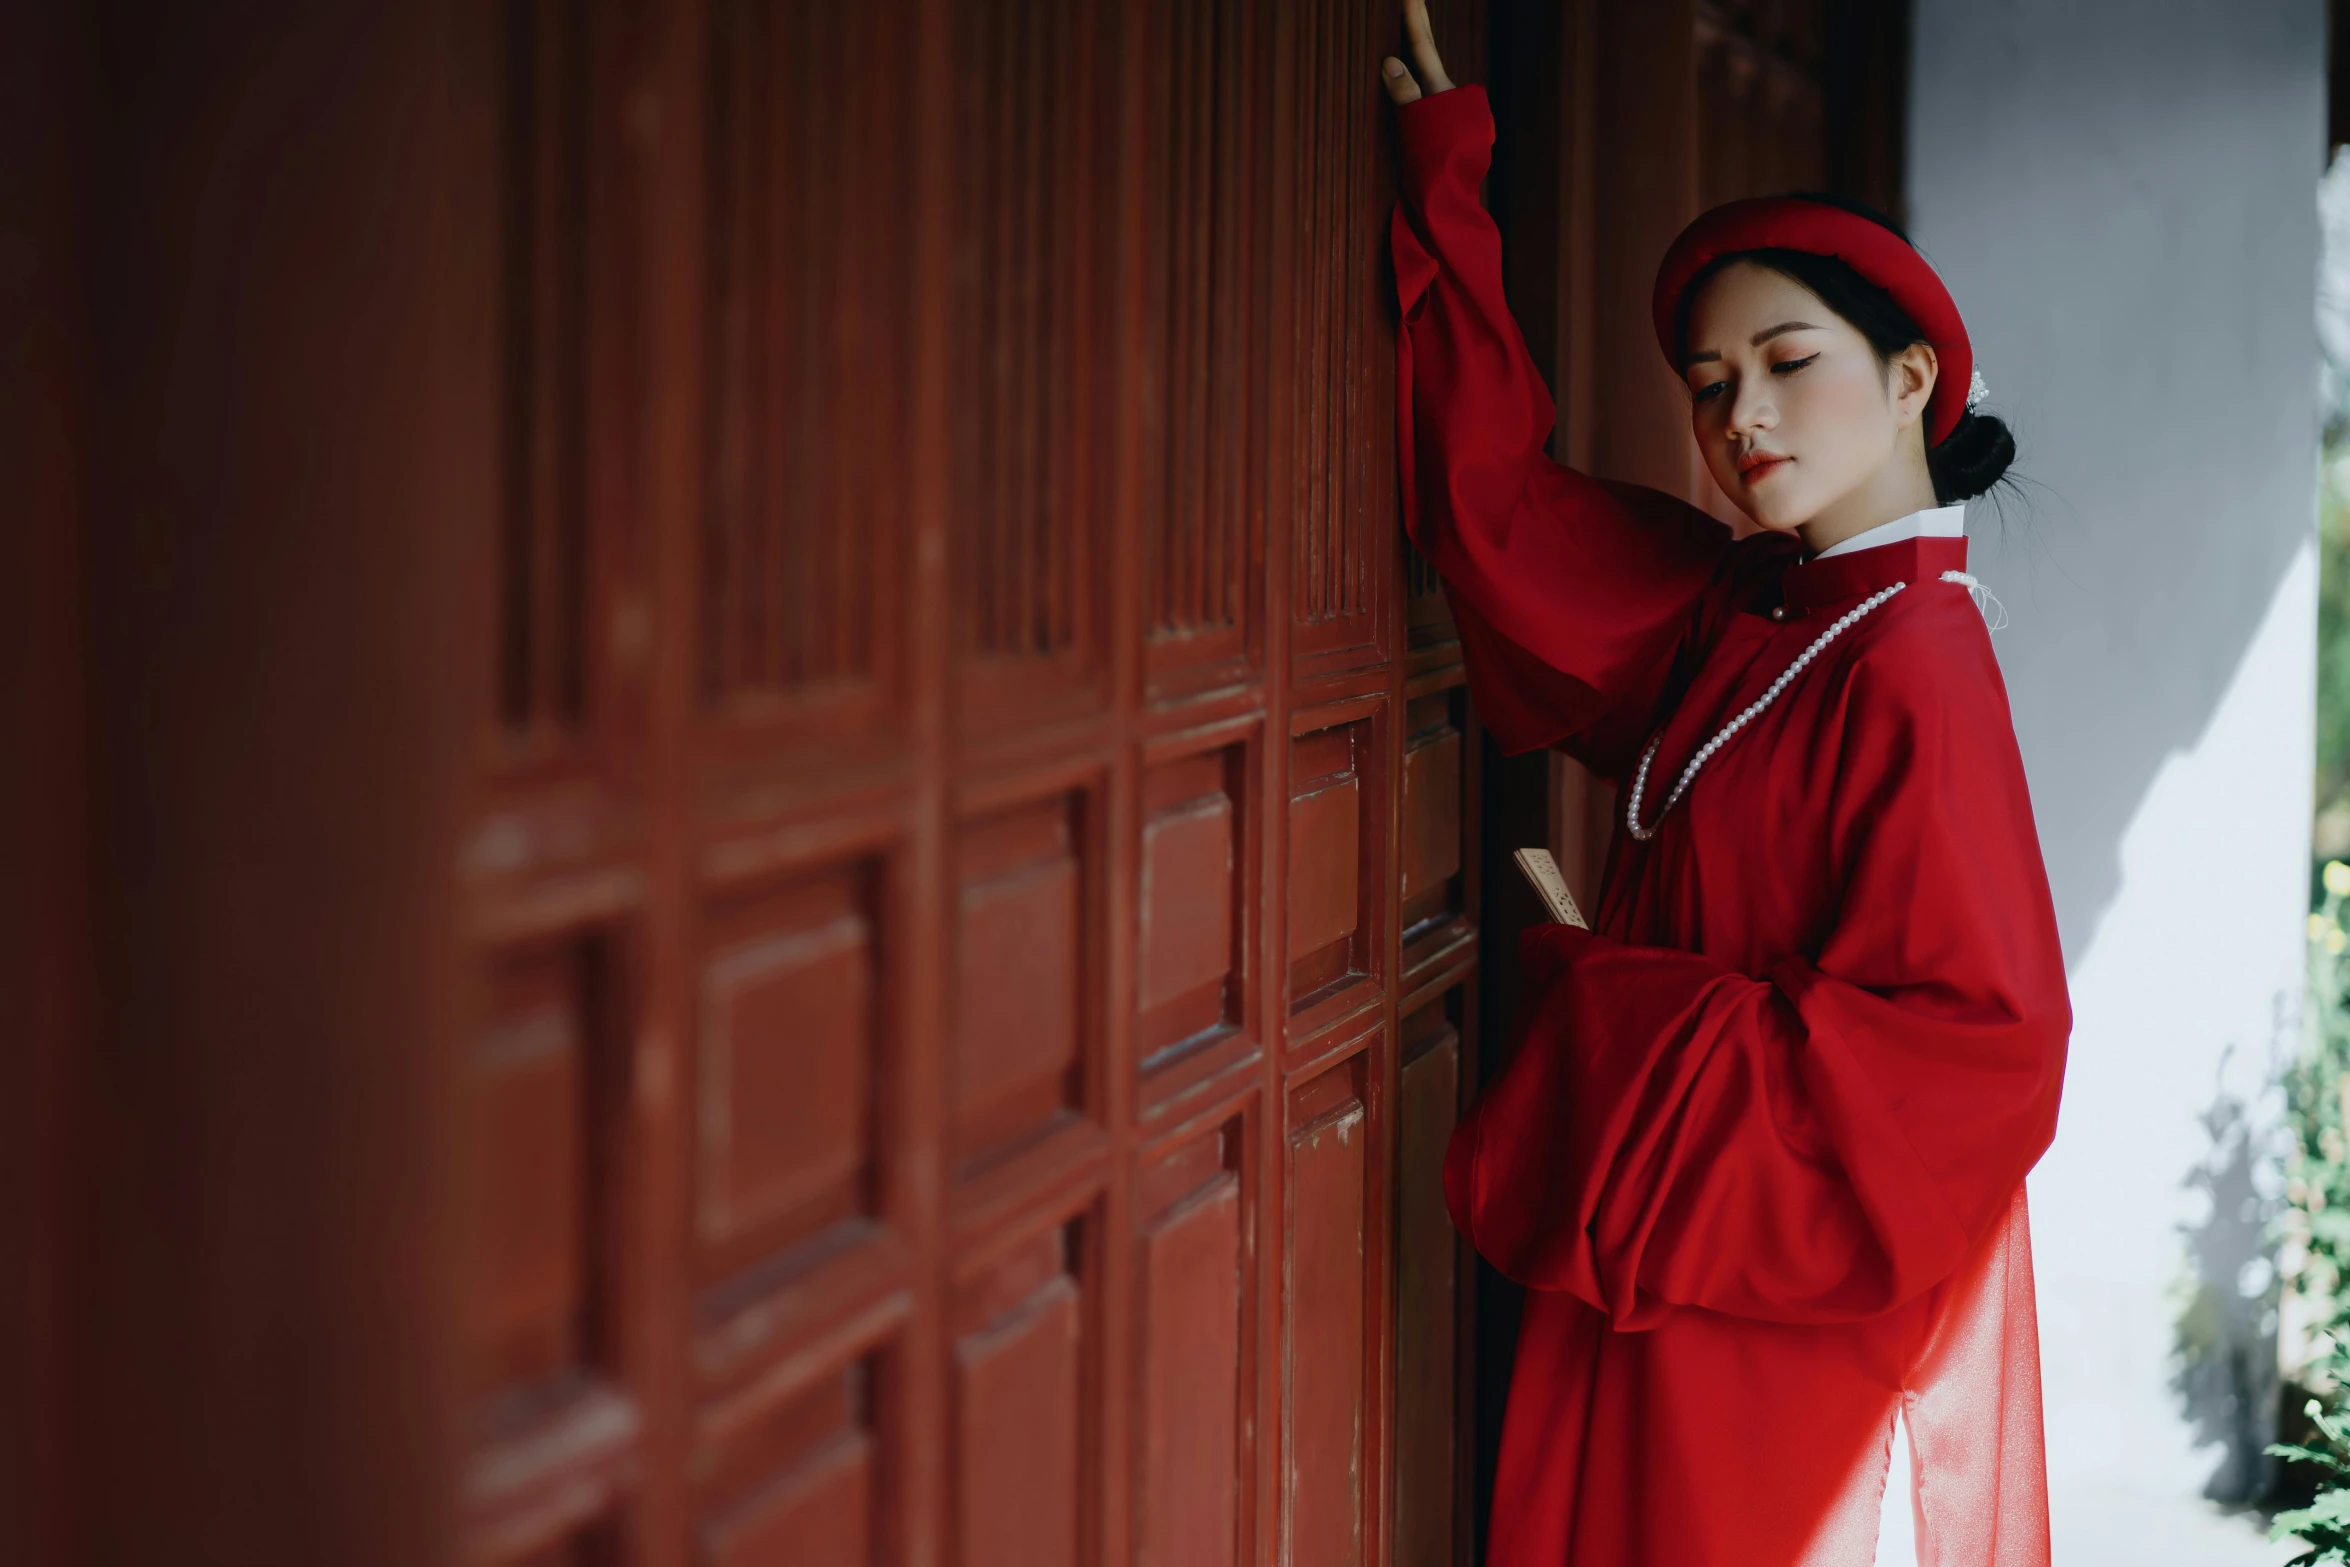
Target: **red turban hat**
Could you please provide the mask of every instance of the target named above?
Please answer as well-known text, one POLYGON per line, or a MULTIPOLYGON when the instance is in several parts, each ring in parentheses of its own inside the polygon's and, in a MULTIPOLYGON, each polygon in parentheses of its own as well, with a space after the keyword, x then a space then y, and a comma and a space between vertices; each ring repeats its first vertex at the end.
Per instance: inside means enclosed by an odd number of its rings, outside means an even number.
POLYGON ((1927 408, 1927 445, 1940 445, 1964 413, 1973 367, 1970 342, 1955 303, 1936 272, 1912 244, 1881 224, 1828 203, 1797 197, 1762 197, 1719 205, 1692 221, 1672 244, 1658 270, 1652 304, 1658 341, 1668 360, 1675 355, 1674 320, 1679 301, 1693 278, 1711 262, 1740 252, 1776 248, 1836 257, 1891 296, 1937 352, 1939 374, 1927 408))

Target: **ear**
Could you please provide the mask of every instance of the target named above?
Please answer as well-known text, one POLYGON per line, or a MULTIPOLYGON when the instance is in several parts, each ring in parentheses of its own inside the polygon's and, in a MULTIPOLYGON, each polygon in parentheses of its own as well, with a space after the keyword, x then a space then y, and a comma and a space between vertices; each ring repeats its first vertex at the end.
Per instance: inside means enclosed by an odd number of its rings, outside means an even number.
POLYGON ((1888 389, 1898 423, 1904 426, 1922 419, 1938 378, 1938 355, 1931 344, 1921 342, 1908 345, 1892 358, 1888 365, 1888 389))

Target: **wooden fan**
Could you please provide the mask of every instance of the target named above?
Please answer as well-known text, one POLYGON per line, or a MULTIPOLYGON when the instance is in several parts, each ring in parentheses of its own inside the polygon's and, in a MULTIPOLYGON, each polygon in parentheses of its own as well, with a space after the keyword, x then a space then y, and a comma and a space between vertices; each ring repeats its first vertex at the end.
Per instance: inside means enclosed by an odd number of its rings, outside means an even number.
POLYGON ((1555 921, 1585 929, 1589 926, 1576 904, 1551 853, 1543 848, 1518 848, 1514 853, 1515 862, 1546 906, 1555 921))

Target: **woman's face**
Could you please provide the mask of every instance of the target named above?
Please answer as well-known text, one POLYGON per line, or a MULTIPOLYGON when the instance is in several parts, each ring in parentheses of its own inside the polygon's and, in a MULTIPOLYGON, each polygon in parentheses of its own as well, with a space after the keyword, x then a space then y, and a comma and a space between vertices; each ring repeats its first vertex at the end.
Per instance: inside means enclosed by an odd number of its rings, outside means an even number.
POLYGON ((1691 397, 1692 429, 1715 481, 1758 525, 1792 531, 1866 491, 1883 488, 1903 440, 1916 442, 1922 472, 1922 415, 1934 381, 1933 350, 1920 344, 1884 364, 1863 335, 1802 285, 1766 267, 1737 261, 1711 277, 1691 305, 1685 375, 1691 397))

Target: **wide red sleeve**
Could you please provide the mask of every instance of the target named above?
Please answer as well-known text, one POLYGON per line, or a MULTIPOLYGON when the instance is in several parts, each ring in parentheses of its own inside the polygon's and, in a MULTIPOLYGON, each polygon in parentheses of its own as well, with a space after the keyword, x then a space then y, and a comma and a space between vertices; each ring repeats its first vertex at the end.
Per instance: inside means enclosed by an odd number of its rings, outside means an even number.
POLYGON ((1859 653, 1844 684, 1838 778, 1828 800, 1840 916, 1813 958, 1787 957, 1757 977, 1687 951, 1627 945, 1564 926, 1535 927, 1524 938, 1530 999, 1517 1052, 1455 1132, 1444 1174, 1454 1221, 1501 1271, 1533 1287, 1571 1292, 1633 1329, 1680 1305, 1781 1322, 1851 1321, 1885 1312, 1944 1280, 2008 1211, 2017 1186, 2053 1136, 2070 1016, 2058 937, 2003 689, 1978 626, 1974 649, 1888 638, 1859 653))
POLYGON ((1518 752, 1583 734, 1612 714, 1628 715, 1634 731, 1644 729, 1702 597, 1723 564, 1732 536, 1719 521, 1678 499, 1638 487, 1600 482, 1550 460, 1544 450, 1555 409, 1504 298, 1499 235, 1476 193, 1490 160, 1494 123, 1482 88, 1465 85, 1400 108, 1402 193, 1390 227, 1401 309, 1397 347, 1398 445, 1404 518, 1412 540, 1446 582, 1480 718, 1508 752, 1518 752))

